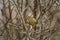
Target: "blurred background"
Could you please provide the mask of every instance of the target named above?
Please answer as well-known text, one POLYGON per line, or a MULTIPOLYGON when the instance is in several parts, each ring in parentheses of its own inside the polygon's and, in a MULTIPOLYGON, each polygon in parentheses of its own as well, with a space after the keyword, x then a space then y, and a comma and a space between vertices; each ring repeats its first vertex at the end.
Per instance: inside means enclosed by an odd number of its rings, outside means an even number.
POLYGON ((0 0, 0 40, 60 40, 60 0, 0 0))

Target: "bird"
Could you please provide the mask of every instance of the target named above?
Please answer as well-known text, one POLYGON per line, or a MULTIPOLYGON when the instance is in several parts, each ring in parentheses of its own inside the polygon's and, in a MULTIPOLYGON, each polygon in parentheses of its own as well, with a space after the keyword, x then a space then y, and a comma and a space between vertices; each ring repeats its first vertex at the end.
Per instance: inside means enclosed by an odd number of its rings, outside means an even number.
POLYGON ((30 16, 26 16, 25 22, 33 27, 31 28, 34 29, 36 24, 36 19, 35 18, 30 16))

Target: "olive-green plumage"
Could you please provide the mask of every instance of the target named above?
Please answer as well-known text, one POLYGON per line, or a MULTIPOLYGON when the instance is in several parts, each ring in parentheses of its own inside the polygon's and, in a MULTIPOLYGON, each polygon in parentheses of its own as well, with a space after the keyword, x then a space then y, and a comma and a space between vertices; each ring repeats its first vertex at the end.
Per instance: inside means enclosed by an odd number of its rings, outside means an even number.
POLYGON ((26 19, 26 23, 27 23, 33 26, 36 24, 36 19, 32 17, 28 16, 26 19))

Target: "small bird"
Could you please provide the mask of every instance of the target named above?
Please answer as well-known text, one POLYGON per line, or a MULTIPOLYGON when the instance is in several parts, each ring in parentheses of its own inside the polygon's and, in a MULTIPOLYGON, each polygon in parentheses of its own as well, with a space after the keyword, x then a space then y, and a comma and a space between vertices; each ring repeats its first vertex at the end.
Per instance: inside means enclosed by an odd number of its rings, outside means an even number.
POLYGON ((27 23, 32 26, 33 30, 35 27, 36 23, 36 19, 34 17, 28 16, 26 18, 26 23, 27 23))

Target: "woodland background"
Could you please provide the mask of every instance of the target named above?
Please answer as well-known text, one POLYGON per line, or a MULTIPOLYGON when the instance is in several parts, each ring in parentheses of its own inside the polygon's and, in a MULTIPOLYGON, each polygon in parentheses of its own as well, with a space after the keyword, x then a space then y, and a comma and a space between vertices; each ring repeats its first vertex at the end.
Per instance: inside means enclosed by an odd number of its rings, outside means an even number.
POLYGON ((60 0, 0 0, 0 40, 60 40, 60 0), (28 26, 26 22, 25 24, 25 18, 27 17, 30 16, 36 19, 37 21, 36 26, 35 24, 36 29, 34 31, 30 30, 30 29, 32 25, 29 25, 28 23, 28 26))

